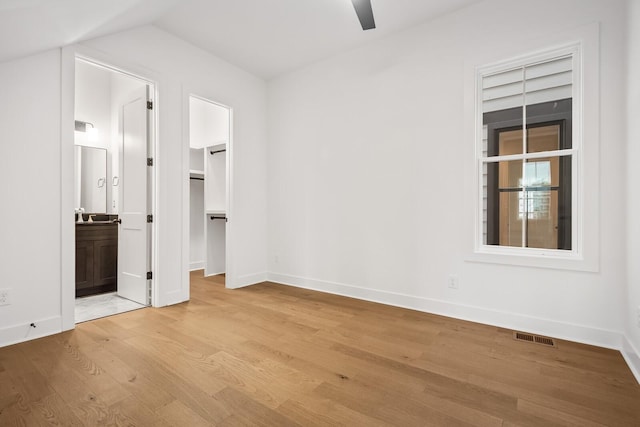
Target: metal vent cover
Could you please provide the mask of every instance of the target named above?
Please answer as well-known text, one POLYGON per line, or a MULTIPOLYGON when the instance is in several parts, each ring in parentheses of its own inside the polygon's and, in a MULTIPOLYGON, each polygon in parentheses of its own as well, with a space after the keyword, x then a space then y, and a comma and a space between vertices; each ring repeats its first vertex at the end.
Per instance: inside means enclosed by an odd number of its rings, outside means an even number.
POLYGON ((554 339, 548 337, 540 336, 522 332, 514 331, 513 336, 514 340, 534 343, 551 347, 557 348, 557 345, 554 339))

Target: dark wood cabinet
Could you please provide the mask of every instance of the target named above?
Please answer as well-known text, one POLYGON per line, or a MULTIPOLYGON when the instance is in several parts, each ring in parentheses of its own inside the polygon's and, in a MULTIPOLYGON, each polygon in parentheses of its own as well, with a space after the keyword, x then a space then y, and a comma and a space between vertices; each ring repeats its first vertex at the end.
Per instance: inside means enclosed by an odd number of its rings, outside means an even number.
POLYGON ((76 297, 115 291, 117 287, 117 264, 118 242, 118 225, 111 223, 101 224, 76 224, 76 297))

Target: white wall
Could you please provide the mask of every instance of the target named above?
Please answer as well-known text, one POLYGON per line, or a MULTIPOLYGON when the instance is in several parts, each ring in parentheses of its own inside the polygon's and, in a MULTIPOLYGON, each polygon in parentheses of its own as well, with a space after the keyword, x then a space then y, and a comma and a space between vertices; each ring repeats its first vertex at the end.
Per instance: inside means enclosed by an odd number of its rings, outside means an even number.
POLYGON ((81 43, 118 63, 134 64, 138 69, 145 69, 157 79, 158 93, 157 105, 159 116, 157 166, 159 174, 156 220, 158 247, 156 271, 157 283, 160 289, 157 305, 171 304, 187 299, 189 290, 188 268, 189 264, 189 208, 188 204, 189 184, 189 143, 184 138, 183 127, 188 125, 187 117, 183 113, 190 93, 219 102, 234 109, 233 181, 235 197, 232 202, 229 225, 234 244, 230 249, 232 262, 227 274, 228 286, 235 287, 260 282, 266 278, 266 85, 263 81, 153 26, 148 26, 81 43))
MULTIPOLYGON (((79 61, 77 65, 75 80, 76 87, 75 98, 75 119, 93 124, 95 128, 91 137, 89 132, 74 132, 74 141, 76 145, 100 148, 107 150, 105 163, 107 179, 111 174, 112 163, 111 130, 111 113, 110 109, 111 95, 111 85, 109 72, 101 68, 79 61)), ((110 212, 110 202, 112 198, 112 190, 109 179, 105 185, 105 208, 95 212, 110 212)), ((80 181, 76 180, 76 191, 80 191, 80 181)), ((87 214, 96 211, 83 206, 87 214)), ((76 198, 80 201, 79 194, 76 198)), ((80 207, 79 204, 73 207, 80 207)))
POLYGON ((111 90, 110 73, 104 69, 79 61, 76 70, 75 116, 76 120, 88 122, 94 124, 96 130, 95 137, 90 139, 88 132, 75 132, 75 141, 76 145, 90 146, 99 148, 110 149, 111 113, 110 109, 111 95, 111 90))
MULTIPOLYGON (((190 219, 189 224, 189 270, 195 270, 203 269, 206 263, 205 226, 205 213, 204 196, 205 188, 204 181, 200 179, 190 179, 189 186, 190 195, 189 200, 189 215, 190 219)), ((203 178, 205 169, 204 160, 206 150, 202 148, 196 149, 191 146, 189 153, 189 166, 190 170, 195 171, 195 178, 203 178)), ((191 130, 194 118, 193 115, 190 115, 190 130, 191 130)), ((190 144, 191 142, 191 136, 193 132, 190 132, 190 144)))
POLYGON ((628 292, 626 316, 627 350, 627 359, 634 368, 637 377, 640 377, 640 248, 640 221, 638 221, 638 212, 640 212, 640 194, 637 189, 637 185, 640 181, 640 169, 638 165, 640 161, 640 129, 637 123, 640 116, 640 2, 636 0, 629 1, 628 26, 629 30, 627 50, 628 54, 627 87, 627 167, 626 188, 627 209, 626 234, 627 252, 628 292))
POLYGON ((189 98, 190 126, 190 146, 193 148, 202 148, 226 142, 229 134, 229 110, 221 106, 193 97, 189 98))
MULTIPOLYGON (((10 289, 11 306, 0 306, 0 346, 61 331, 60 204, 60 51, 55 50, 0 64, 0 128, 3 136, 0 145, 0 198, 3 207, 0 212, 0 289, 10 289), (29 327, 32 322, 36 324, 36 329, 29 327)), ((73 210, 70 210, 68 219, 73 222, 73 210)))
MULTIPOLYGON (((624 1, 574 0, 525 2, 490 0, 269 82, 269 276, 272 280, 494 324, 619 348, 624 324, 619 313, 626 297, 624 206, 624 131, 625 117, 620 113, 624 98, 625 28, 624 1), (601 105, 587 105, 587 115, 599 116, 601 129, 600 186, 600 248, 600 265, 597 273, 467 262, 473 239, 473 188, 468 177, 473 174, 474 139, 464 129, 473 128, 473 78, 473 67, 548 47, 549 34, 567 34, 567 42, 573 41, 572 29, 601 21, 600 67, 601 105), (446 288, 449 273, 459 276, 459 290, 446 288)), ((584 231, 597 238, 597 227, 584 231)))
POLYGON ((204 185, 204 180, 190 180, 190 212, 189 265, 190 270, 204 269, 206 255, 205 248, 206 247, 204 237, 205 232, 204 185))

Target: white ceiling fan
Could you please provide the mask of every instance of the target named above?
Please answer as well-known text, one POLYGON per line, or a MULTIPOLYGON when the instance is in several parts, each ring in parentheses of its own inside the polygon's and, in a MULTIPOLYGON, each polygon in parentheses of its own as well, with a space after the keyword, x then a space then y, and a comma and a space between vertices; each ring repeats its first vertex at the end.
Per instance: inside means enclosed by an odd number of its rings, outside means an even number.
POLYGON ((371 0, 352 0, 353 5, 355 9, 357 15, 360 21, 363 30, 375 29, 376 27, 372 9, 371 0))

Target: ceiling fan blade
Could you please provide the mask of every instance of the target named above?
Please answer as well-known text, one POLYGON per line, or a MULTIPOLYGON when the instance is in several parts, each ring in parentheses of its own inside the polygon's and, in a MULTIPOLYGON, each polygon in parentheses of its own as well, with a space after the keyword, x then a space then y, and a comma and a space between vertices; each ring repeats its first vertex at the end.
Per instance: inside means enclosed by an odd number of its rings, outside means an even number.
POLYGON ((375 22, 372 9, 371 0, 352 0, 353 5, 360 21, 363 30, 375 29, 375 22))

